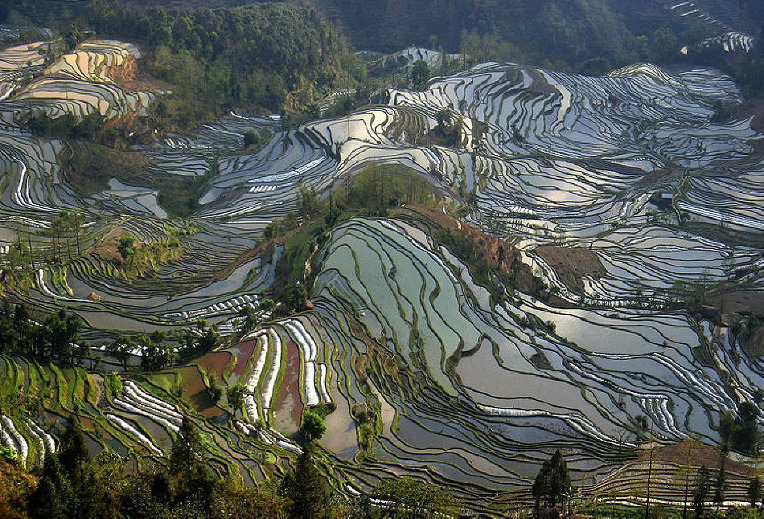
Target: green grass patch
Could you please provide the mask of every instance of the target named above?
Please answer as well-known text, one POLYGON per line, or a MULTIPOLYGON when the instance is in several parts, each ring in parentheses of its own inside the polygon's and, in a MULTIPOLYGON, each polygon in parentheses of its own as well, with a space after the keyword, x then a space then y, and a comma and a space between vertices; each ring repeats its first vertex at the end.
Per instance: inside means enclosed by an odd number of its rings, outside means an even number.
POLYGON ((206 174, 199 176, 157 175, 148 170, 152 162, 146 156, 139 152, 118 151, 93 142, 82 140, 72 140, 67 143, 67 147, 62 155, 62 172, 67 183, 80 193, 90 195, 109 189, 109 181, 113 178, 126 185, 149 188, 158 191, 157 203, 172 217, 184 217, 190 215, 199 208, 197 201, 205 190, 209 179, 218 173, 217 163, 212 161, 206 174))
POLYGON ((239 355, 231 351, 231 355, 228 363, 222 374, 222 381, 226 381, 230 378, 231 374, 237 363, 239 355))
POLYGON ((111 373, 105 375, 104 384, 107 393, 107 397, 110 401, 120 396, 121 396, 123 388, 121 379, 118 375, 111 373))
POLYGON ((148 159, 139 152, 120 152, 110 149, 105 146, 84 140, 74 140, 67 143, 67 147, 62 155, 62 171, 64 178, 70 186, 82 194, 89 195, 109 189, 108 181, 114 177, 124 184, 143 187, 152 187, 152 178, 146 167, 149 163, 148 159))
POLYGON ((273 294, 276 299, 287 301, 291 295, 289 291, 296 285, 298 281, 302 282, 305 274, 305 266, 308 258, 314 247, 318 245, 318 238, 324 230, 324 220, 316 219, 303 226, 296 232, 288 237, 284 245, 284 252, 276 267, 273 294))

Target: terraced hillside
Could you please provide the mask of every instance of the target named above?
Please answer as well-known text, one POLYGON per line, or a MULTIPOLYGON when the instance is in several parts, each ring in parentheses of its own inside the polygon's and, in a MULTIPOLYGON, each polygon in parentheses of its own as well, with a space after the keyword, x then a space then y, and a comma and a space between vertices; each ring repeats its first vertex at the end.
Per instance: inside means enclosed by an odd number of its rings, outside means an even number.
MULTIPOLYGON (((62 141, 34 137, 13 120, 13 112, 29 106, 84 116, 92 109, 106 116, 143 109, 153 94, 133 104, 115 94, 107 70, 136 54, 129 45, 99 41, 57 60, 43 77, 82 85, 83 98, 44 97, 45 78, 12 90, 0 105, 1 223, 3 247, 28 239, 37 263, 33 289, 18 298, 43 309, 65 307, 86 319, 94 345, 105 344, 115 332, 185 329, 202 317, 232 332, 240 313, 279 288, 279 260, 289 251, 289 238, 266 244, 267 224, 299 211, 306 189, 324 196, 371 164, 394 164, 425 179, 438 195, 436 208, 398 207, 386 218, 356 216, 316 234, 307 262, 308 311, 266 322, 236 344, 211 353, 186 366, 131 380, 3 357, 3 375, 20 396, 40 391, 41 405, 3 419, 3 443, 16 445, 30 464, 55 446, 47 439, 67 412, 85 416, 93 449, 107 446, 137 459, 166 454, 183 414, 200 427, 218 473, 236 465, 248 483, 280 475, 297 451, 302 411, 313 407, 329 411, 322 464, 338 490, 354 495, 387 474, 408 474, 449 484, 478 505, 510 490, 526 489, 551 449, 562 448, 577 477, 612 500, 636 496, 644 468, 638 461, 613 477, 613 471, 638 453, 637 423, 645 416, 654 441, 670 443, 694 436, 715 445, 722 414, 754 399, 762 383, 761 353, 721 318, 711 321, 686 307, 699 290, 754 314, 762 291, 762 186, 764 165, 750 120, 718 120, 716 107, 740 102, 737 87, 729 77, 710 69, 668 71, 645 63, 618 70, 605 77, 589 77, 509 64, 487 63, 449 77, 434 79, 420 92, 390 89, 376 93, 377 103, 337 119, 319 119, 285 131, 277 118, 231 114, 188 135, 168 135, 141 149, 154 176, 205 178, 199 210, 184 221, 167 218, 154 191, 112 180, 109 189, 93 194, 76 192, 61 175, 62 141), (128 234, 140 244, 171 243, 183 251, 145 276, 130 276, 112 244, 128 234), (479 278, 472 261, 444 231, 503 238, 492 262, 500 268, 479 278), (76 253, 46 261, 62 243, 50 229, 60 208, 83 212, 76 253), (210 378, 229 388, 240 382, 245 390, 244 413, 209 399, 210 378), (245 132, 271 136, 260 149, 242 149, 245 132), (533 290, 519 282, 519 271, 535 276, 533 290)), ((747 470, 740 467, 728 500, 742 501, 747 470)), ((23 71, 34 66, 8 52, 0 61, 23 71)), ((661 478, 673 470, 667 460, 661 478)))

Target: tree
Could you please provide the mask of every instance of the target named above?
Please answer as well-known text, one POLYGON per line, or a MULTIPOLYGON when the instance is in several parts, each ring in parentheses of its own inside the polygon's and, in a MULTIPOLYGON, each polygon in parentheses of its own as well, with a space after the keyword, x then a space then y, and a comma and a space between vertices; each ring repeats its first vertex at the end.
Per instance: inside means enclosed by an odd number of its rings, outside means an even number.
POLYGON ((16 335, 11 318, 12 317, 9 303, 7 301, 3 303, 2 310, 0 313, 0 353, 13 353, 16 349, 16 335))
POLYGON ((385 480, 376 486, 372 494, 373 498, 389 505, 382 505, 388 508, 390 516, 397 517, 396 512, 405 510, 407 516, 416 517, 453 516, 457 503, 454 497, 446 490, 436 485, 417 481, 406 475, 405 477, 385 480))
POLYGON ((293 311, 300 311, 304 309, 307 299, 308 293, 306 288, 303 284, 298 282, 298 283, 294 285, 289 295, 289 304, 293 311))
POLYGON ((72 49, 83 40, 83 35, 79 27, 74 24, 69 24, 66 29, 63 36, 67 48, 72 49))
POLYGON ((731 437, 732 441, 731 446, 735 449, 749 455, 755 456, 759 437, 758 424, 758 417, 760 412, 758 406, 752 402, 746 401, 739 404, 737 411, 738 417, 734 423, 731 437))
POLYGON ((669 29, 665 27, 653 32, 650 43, 650 60, 660 64, 669 63, 674 60, 677 55, 679 48, 678 40, 675 34, 669 29))
POLYGON ((59 212, 53 219, 49 228, 49 232, 54 241, 54 249, 58 243, 57 257, 61 255, 60 246, 60 242, 63 237, 68 258, 71 259, 71 240, 73 234, 79 235, 79 217, 72 211, 64 209, 59 212))
POLYGON ((130 258, 134 256, 135 252, 135 237, 131 236, 124 236, 119 239, 118 251, 123 259, 125 261, 129 261, 130 258))
POLYGON ((532 492, 536 505, 536 510, 537 516, 541 509, 542 503, 545 508, 555 508, 559 503, 564 510, 566 499, 571 495, 571 482, 566 463, 559 449, 554 454, 550 460, 545 461, 532 486, 532 492))
POLYGON ((180 479, 182 485, 188 485, 195 479, 205 475, 207 471, 205 464, 205 458, 200 435, 190 418, 184 415, 178 432, 172 447, 168 466, 169 474, 180 479))
POLYGON ((215 518, 238 518, 251 517, 281 519, 287 518, 287 501, 283 496, 279 496, 270 483, 260 482, 255 489, 245 485, 240 477, 229 476, 224 479, 216 486, 213 501, 213 509, 216 513, 215 518))
POLYGON ((730 444, 732 440, 735 423, 735 418, 732 412, 728 410, 722 415, 720 419, 719 428, 720 440, 722 444, 730 444))
POLYGON ((308 104, 303 108, 303 113, 311 120, 321 118, 321 109, 317 102, 312 102, 308 104))
POLYGON ((11 245, 7 254, 0 257, 0 267, 3 267, 3 274, 5 283, 12 288, 18 288, 25 290, 32 286, 32 271, 34 267, 30 245, 21 241, 20 236, 18 241, 11 245))
POLYGON ((243 148, 247 148, 259 142, 259 138, 253 130, 249 130, 244 132, 243 137, 243 148))
POLYGON ((418 60, 413 63, 411 70, 411 81, 415 89, 420 90, 423 88, 427 81, 431 76, 431 72, 427 63, 422 60, 418 60))
POLYGON ((81 318, 74 314, 67 314, 64 309, 60 309, 58 312, 48 315, 43 322, 44 328, 43 338, 45 343, 44 350, 44 354, 71 363, 74 352, 74 344, 78 339, 82 324, 81 318))
POLYGON ((257 310, 248 304, 240 309, 239 316, 242 318, 239 327, 239 332, 243 335, 251 331, 259 325, 260 319, 257 310))
POLYGON ((326 431, 326 426, 322 417, 315 411, 308 409, 303 414, 301 428, 306 439, 309 442, 320 439, 326 431))
POLYGON ((233 416, 236 417, 237 413, 242 407, 244 403, 245 389, 240 383, 227 389, 227 397, 228 403, 233 412, 233 416))
POLYGON ((210 352, 220 345, 221 337, 216 325, 205 328, 197 342, 196 353, 200 354, 210 352))
POLYGON ((690 478, 692 463, 692 453, 702 445, 698 439, 690 437, 683 441, 681 445, 685 460, 684 468, 678 472, 678 478, 677 479, 683 488, 683 497, 682 518, 687 519, 688 503, 690 487, 690 478))
POLYGON ((443 108, 436 113, 437 127, 441 129, 440 131, 444 132, 446 127, 452 123, 453 117, 451 111, 447 108, 443 108))
POLYGON ((27 353, 30 349, 29 339, 30 341, 30 324, 31 322, 27 308, 23 303, 18 303, 14 309, 13 322, 13 326, 16 337, 17 350, 22 353, 27 353))
POLYGON ((17 451, 13 448, 4 446, 0 446, 0 461, 5 462, 16 463, 18 459, 17 451))
POLYGON ((277 219, 274 219, 266 226, 263 232, 263 237, 266 239, 272 239, 277 237, 282 233, 281 225, 281 221, 277 219))
POLYGON ((151 371, 160 370, 176 361, 176 353, 170 345, 163 342, 164 336, 160 334, 153 333, 149 335, 143 335, 139 338, 139 342, 142 343, 142 351, 141 364, 144 369, 151 371))
POLYGON ((750 504, 752 508, 756 508, 760 500, 762 495, 761 486, 761 482, 758 476, 751 477, 751 481, 747 490, 747 495, 750 504))
POLYGON ((703 465, 698 473, 693 500, 693 507, 695 512, 694 519, 700 519, 703 515, 705 504, 708 494, 710 488, 709 483, 709 472, 707 466, 703 465))
POLYGON ((127 370, 128 365, 128 361, 132 352, 136 347, 135 341, 130 337, 120 333, 115 340, 106 346, 106 351, 115 357, 121 364, 124 370, 127 370))
POLYGON ((39 485, 31 501, 31 517, 62 519, 72 517, 88 517, 87 511, 91 504, 88 451, 79 421, 73 416, 68 416, 65 430, 60 439, 60 451, 46 456, 39 485))
POLYGON ((30 517, 37 519, 65 519, 70 516, 67 505, 71 502, 71 488, 68 480, 65 476, 57 455, 46 456, 41 477, 37 488, 30 498, 30 517))
POLYGON ((160 100, 157 102, 152 104, 149 111, 155 123, 159 128, 163 128, 164 121, 168 114, 168 109, 167 105, 164 100, 160 100))
POLYGON ((209 387, 210 397, 216 405, 222 397, 222 389, 217 381, 217 376, 213 374, 210 376, 209 383, 209 387))
POLYGON ((649 424, 648 419, 645 415, 640 415, 635 416, 634 423, 634 429, 635 439, 638 445, 646 439, 649 428, 649 424))
POLYGON ((298 208, 300 216, 305 219, 309 219, 317 215, 323 209, 323 205, 319 199, 314 187, 309 189, 300 184, 299 188, 300 196, 300 200, 298 204, 298 208))
POLYGON ((84 466, 88 459, 88 452, 80 423, 75 417, 70 415, 67 419, 66 429, 61 437, 60 445, 59 458, 62 466, 72 481, 84 481, 84 466))
POLYGON ((726 486, 726 461, 729 450, 727 445, 723 444, 719 451, 719 469, 718 469, 714 487, 714 495, 713 500, 718 512, 719 508, 724 502, 726 486))
MULTIPOLYGON (((210 516, 215 482, 207 468, 202 439, 199 432, 190 419, 184 416, 172 448, 168 465, 168 471, 172 480, 175 496, 176 506, 187 507, 191 509, 197 509, 194 516, 210 516)), ((164 486, 161 482, 157 480, 157 492, 164 486)), ((166 493, 163 489, 161 493, 166 493)))
POLYGON ((291 501, 290 516, 295 519, 310 519, 326 517, 329 515, 329 494, 326 485, 317 468, 313 459, 313 455, 309 446, 298 456, 294 470, 287 473, 280 485, 280 493, 291 501))

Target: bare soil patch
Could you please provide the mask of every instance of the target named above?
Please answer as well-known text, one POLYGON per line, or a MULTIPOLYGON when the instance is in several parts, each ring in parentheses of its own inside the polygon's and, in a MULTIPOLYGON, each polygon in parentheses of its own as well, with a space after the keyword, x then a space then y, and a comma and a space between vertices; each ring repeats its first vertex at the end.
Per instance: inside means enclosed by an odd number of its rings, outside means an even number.
POLYGON ((740 314, 749 313, 762 315, 764 312, 764 292, 755 290, 741 288, 725 292, 723 295, 716 295, 711 300, 712 304, 717 307, 722 309, 724 313, 735 313, 740 314))
POLYGON ((607 273, 597 254, 588 249, 568 247, 546 246, 539 246, 536 251, 555 271, 566 287, 575 292, 582 293, 584 288, 582 278, 587 277, 599 278, 607 273))
MULTIPOLYGON (((95 246, 89 253, 105 261, 120 264, 125 262, 118 250, 120 239, 129 234, 120 227, 119 227, 109 232, 98 245, 95 246)), ((137 240, 132 247, 137 250, 143 247, 143 243, 137 240)))
MULTIPOLYGON (((712 446, 707 444, 702 444, 692 450, 690 462, 694 466, 706 465, 711 470, 717 470, 720 466, 720 455, 719 450, 712 446)), ((653 449, 653 461, 661 461, 683 465, 687 463, 687 452, 682 443, 677 443, 671 445, 663 446, 653 449)), ((727 458, 725 465, 726 470, 730 473, 747 476, 751 476, 755 473, 754 469, 742 463, 727 458)), ((640 460, 644 461, 649 459, 649 449, 641 454, 640 460)))
POLYGON ((495 269, 499 269, 513 279, 518 289, 523 292, 530 293, 534 291, 535 285, 531 268, 521 261, 520 251, 510 243, 498 237, 485 234, 465 223, 457 220, 448 215, 428 207, 416 204, 406 204, 406 208, 412 212, 422 215, 444 228, 454 236, 460 236, 469 238, 483 254, 490 267, 495 269), (500 250, 504 250, 501 258, 500 250))

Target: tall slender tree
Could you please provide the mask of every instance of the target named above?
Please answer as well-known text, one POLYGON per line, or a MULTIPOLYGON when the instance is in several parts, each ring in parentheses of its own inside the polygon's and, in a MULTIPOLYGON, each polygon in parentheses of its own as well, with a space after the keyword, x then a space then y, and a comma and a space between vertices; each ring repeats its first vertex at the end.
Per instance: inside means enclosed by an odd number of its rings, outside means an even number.
POLYGON ((170 475, 180 479, 181 486, 188 485, 195 479, 206 474, 207 470, 205 464, 204 450, 202 444, 201 436, 191 420, 187 416, 183 416, 182 422, 172 447, 168 466, 170 475))
POLYGON ((329 493, 318 469, 315 464, 311 447, 306 447, 297 459, 294 471, 287 473, 280 486, 280 492, 291 501, 290 516, 295 519, 310 519, 326 517, 328 512, 329 493))
POLYGON ((749 486, 747 490, 747 495, 750 504, 752 508, 756 508, 762 496, 761 483, 759 476, 755 476, 751 478, 749 486))
POLYGON ((707 466, 703 465, 700 470, 697 477, 693 499, 694 519, 700 519, 703 515, 708 494, 710 489, 709 480, 709 472, 707 466))
POLYGON ((719 448, 719 468, 717 472, 717 475, 714 486, 714 494, 713 499, 717 512, 723 503, 725 498, 726 484, 726 462, 729 449, 726 443, 719 448))

